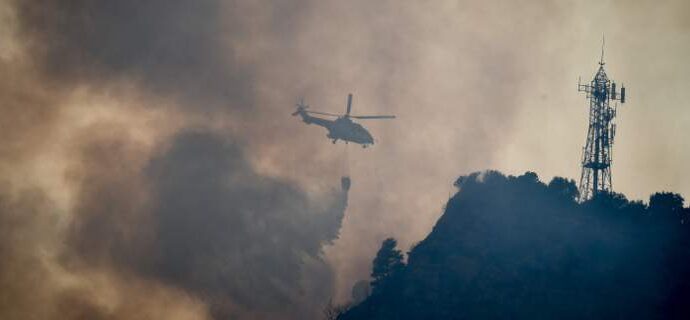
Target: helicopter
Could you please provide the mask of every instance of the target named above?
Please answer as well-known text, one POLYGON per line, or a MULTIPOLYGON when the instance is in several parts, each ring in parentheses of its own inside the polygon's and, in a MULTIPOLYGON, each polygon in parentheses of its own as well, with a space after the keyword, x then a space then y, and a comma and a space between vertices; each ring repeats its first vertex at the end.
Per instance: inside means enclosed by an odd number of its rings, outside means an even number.
POLYGON ((362 145, 363 148, 374 144, 374 140, 370 133, 361 125, 351 119, 393 119, 396 117, 392 115, 360 116, 356 116, 350 115, 353 95, 349 93, 348 97, 346 113, 341 115, 315 111, 308 111, 309 106, 305 104, 303 98, 296 104, 297 110, 291 114, 294 116, 300 115, 304 123, 313 124, 326 128, 328 131, 327 137, 335 144, 338 140, 342 140, 346 143, 352 142, 362 145), (309 114, 316 114, 335 117, 337 119, 331 120, 312 116, 309 114))

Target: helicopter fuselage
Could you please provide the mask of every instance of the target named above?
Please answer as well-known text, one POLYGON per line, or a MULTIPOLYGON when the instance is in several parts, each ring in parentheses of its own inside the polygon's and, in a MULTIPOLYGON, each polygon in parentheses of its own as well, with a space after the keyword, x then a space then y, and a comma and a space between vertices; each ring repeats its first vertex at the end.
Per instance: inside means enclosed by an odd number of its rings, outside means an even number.
POLYGON ((327 137, 333 140, 333 144, 339 140, 360 144, 365 147, 374 144, 373 136, 361 125, 346 117, 340 117, 335 120, 330 120, 311 116, 305 112, 301 112, 300 115, 304 123, 311 124, 315 124, 326 128, 328 131, 327 137))

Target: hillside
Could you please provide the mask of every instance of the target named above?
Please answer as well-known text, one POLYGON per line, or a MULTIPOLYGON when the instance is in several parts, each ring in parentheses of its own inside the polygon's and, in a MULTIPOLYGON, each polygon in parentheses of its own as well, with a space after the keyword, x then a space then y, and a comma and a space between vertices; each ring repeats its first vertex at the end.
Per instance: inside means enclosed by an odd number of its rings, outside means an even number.
POLYGON ((581 204, 576 202, 577 191, 574 182, 557 177, 547 185, 539 181, 537 175, 529 172, 519 177, 505 176, 495 171, 460 177, 455 184, 459 190, 448 202, 444 213, 428 236, 410 250, 406 264, 400 262, 398 267, 381 268, 382 258, 376 257, 372 295, 341 315, 339 319, 544 319, 690 319, 690 228, 686 222, 689 210, 683 207, 683 198, 673 193, 657 193, 650 198, 649 204, 629 201, 619 194, 606 194, 581 204))

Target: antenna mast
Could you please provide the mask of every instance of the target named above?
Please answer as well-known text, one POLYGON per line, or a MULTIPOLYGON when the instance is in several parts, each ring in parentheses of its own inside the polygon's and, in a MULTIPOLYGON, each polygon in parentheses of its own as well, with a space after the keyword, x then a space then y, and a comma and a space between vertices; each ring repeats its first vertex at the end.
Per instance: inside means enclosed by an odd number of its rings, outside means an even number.
POLYGON ((592 81, 588 84, 578 84, 578 91, 585 92, 590 105, 589 116, 589 127, 585 146, 583 150, 581 179, 579 185, 580 201, 589 200, 598 194, 612 191, 611 163, 612 159, 611 154, 616 129, 616 125, 613 121, 616 115, 617 101, 625 104, 625 88, 621 85, 620 92, 616 92, 616 83, 608 79, 604 67, 604 41, 602 37, 602 52, 598 70, 592 81))
POLYGON ((601 37, 601 60, 599 60, 599 65, 604 65, 604 46, 606 43, 606 37, 605 39, 603 35, 601 37))

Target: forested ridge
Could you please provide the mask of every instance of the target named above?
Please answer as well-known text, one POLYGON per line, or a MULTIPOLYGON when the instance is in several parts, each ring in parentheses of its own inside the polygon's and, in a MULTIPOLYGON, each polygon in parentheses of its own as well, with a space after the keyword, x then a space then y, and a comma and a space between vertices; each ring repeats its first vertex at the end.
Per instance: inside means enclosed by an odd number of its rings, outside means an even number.
POLYGON ((690 224, 687 220, 690 212, 680 195, 668 192, 654 193, 647 202, 629 201, 624 195, 613 193, 601 194, 583 204, 576 201, 578 193, 574 181, 557 177, 547 184, 540 182, 537 175, 531 172, 518 176, 506 176, 494 170, 460 177, 456 182, 459 191, 448 201, 445 211, 429 235, 407 252, 407 262, 393 238, 384 241, 372 265, 371 289, 364 300, 341 310, 338 319, 668 319, 690 319, 690 224))

